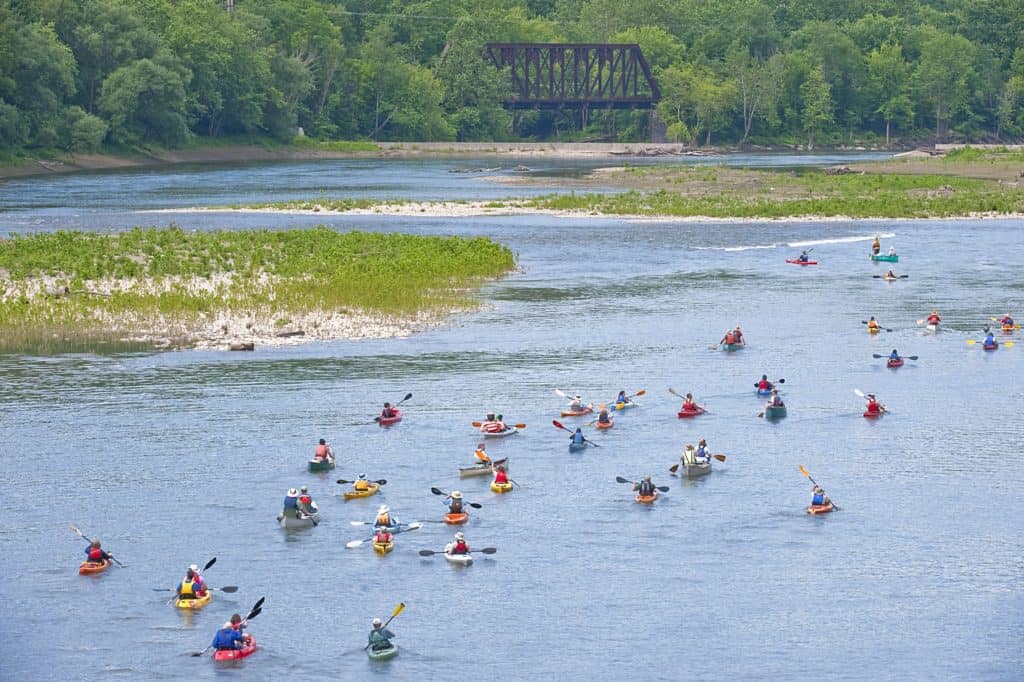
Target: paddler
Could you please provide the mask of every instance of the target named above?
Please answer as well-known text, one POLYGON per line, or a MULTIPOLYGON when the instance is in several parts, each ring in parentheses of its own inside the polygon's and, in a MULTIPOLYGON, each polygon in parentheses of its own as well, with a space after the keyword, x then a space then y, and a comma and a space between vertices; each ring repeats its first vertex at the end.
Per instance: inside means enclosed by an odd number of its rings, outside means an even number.
POLYGON ((572 434, 570 438, 571 444, 576 445, 583 445, 586 441, 585 437, 582 431, 581 427, 577 427, 576 431, 572 434))
POLYGON ((697 463, 705 463, 709 461, 711 456, 708 451, 706 439, 702 438, 699 441, 695 455, 697 463))
POLYGON ((872 251, 873 255, 879 255, 881 248, 881 244, 878 236, 876 236, 872 244, 872 251))
POLYGON ((681 462, 685 465, 692 466, 696 464, 696 450, 692 444, 686 444, 680 458, 681 462))
POLYGON ((830 500, 823 488, 818 485, 814 485, 812 489, 812 498, 811 505, 814 506, 829 505, 830 500))
POLYGON ((597 422, 603 424, 607 424, 611 422, 610 414, 608 409, 606 405, 601 405, 599 414, 597 422))
POLYGON ((992 331, 986 328, 986 336, 983 342, 983 346, 988 347, 992 347, 996 345, 995 337, 992 331))
POLYGON ((937 326, 941 322, 941 318, 937 313, 937 311, 933 310, 926 320, 928 325, 932 325, 937 326))
POLYGON ((300 490, 297 507, 300 512, 307 515, 312 515, 318 513, 318 507, 311 497, 307 486, 303 485, 300 490))
POLYGON ((498 433, 504 430, 502 424, 500 424, 499 419, 494 413, 488 413, 483 423, 481 424, 480 431, 486 433, 498 433))
POLYGON ((283 505, 282 515, 289 518, 298 518, 299 514, 298 499, 298 490, 291 488, 287 492, 283 505))
POLYGON ((374 525, 379 528, 382 527, 390 527, 399 525, 399 520, 391 514, 390 509, 387 505, 380 505, 378 509, 374 525))
POLYGON ((570 401, 569 408, 570 411, 582 411, 584 408, 582 401, 581 395, 578 394, 570 401))
POLYGON ((785 405, 781 398, 779 394, 778 389, 773 389, 771 396, 768 401, 767 407, 781 407, 785 405))
POLYGON ((463 513, 463 499, 461 491, 452 491, 450 495, 445 498, 448 503, 449 513, 454 514, 459 514, 463 513))
POLYGON ((508 484, 508 477, 504 465, 500 465, 496 467, 493 483, 501 485, 508 484))
POLYGON ((692 412, 698 411, 700 407, 695 401, 691 393, 688 392, 685 397, 684 401, 681 407, 681 411, 692 412))
POLYGON ((368 647, 374 651, 382 651, 391 649, 394 645, 389 641, 396 636, 389 630, 384 627, 380 618, 374 618, 372 622, 372 629, 368 637, 368 647))
POLYGON ((743 334, 739 324, 737 324, 734 329, 733 332, 736 343, 741 344, 745 343, 743 338, 743 334))
POLYGON ((502 432, 508 429, 508 427, 503 421, 503 414, 498 414, 496 420, 500 431, 502 432))
POLYGON ((734 331, 730 329, 724 334, 723 339, 718 342, 722 345, 732 345, 738 343, 738 340, 736 339, 734 331))
POLYGON ((878 332, 880 329, 880 327, 873 315, 869 320, 867 326, 870 331, 878 332))
POLYGON ((759 391, 767 391, 773 389, 773 384, 767 379, 767 375, 763 374, 759 382, 756 383, 755 386, 759 391))
POLYGON ((797 258, 798 262, 802 262, 804 263, 809 262, 809 256, 808 251, 804 250, 797 258))
POLYGON ((886 272, 885 278, 890 279, 897 279, 898 277, 891 268, 886 272))
POLYGON ((316 448, 314 458, 319 461, 327 459, 333 459, 334 455, 330 446, 325 439, 321 438, 316 448))
POLYGON ((353 486, 354 490, 359 492, 363 492, 367 491, 371 489, 371 482, 366 479, 366 473, 362 473, 358 475, 356 482, 354 480, 353 486))
POLYGON ((225 650, 234 650, 243 648, 251 639, 250 635, 243 633, 243 630, 247 624, 238 613, 232 615, 230 621, 226 622, 216 634, 210 646, 218 651, 225 650))
POLYGON ((629 398, 626 394, 625 390, 620 390, 620 391, 615 401, 616 405, 625 405, 631 402, 629 398))
POLYGON ((877 401, 876 395, 869 393, 866 397, 866 412, 869 414, 880 414, 885 412, 885 407, 877 401))
POLYGON ((897 349, 893 349, 889 357, 890 362, 891 361, 898 361, 900 358, 897 349))
POLYGON ((1009 312, 1000 320, 1000 325, 1003 327, 1014 327, 1015 323, 1009 312))
POLYGON ((99 539, 93 539, 84 551, 85 551, 87 562, 98 565, 110 560, 113 557, 101 548, 101 543, 99 539))
POLYGON ((474 454, 478 461, 484 464, 490 464, 491 460, 485 451, 486 447, 485 442, 480 442, 476 447, 474 454))
POLYGON ((462 555, 469 554, 470 550, 462 532, 457 532, 454 537, 454 541, 446 545, 445 550, 445 554, 456 555, 462 555))
POLYGON ((391 406, 390 402, 385 402, 382 410, 381 417, 384 418, 391 418, 396 416, 396 410, 391 406))
POLYGON ((385 527, 378 527, 375 535, 373 541, 375 543, 384 545, 392 541, 392 533, 385 527))
POLYGON ((634 490, 638 492, 638 494, 645 497, 649 497, 655 494, 656 488, 652 481, 651 476, 645 476, 639 483, 634 485, 634 490))
POLYGON ((186 575, 177 588, 176 592, 178 600, 186 600, 197 599, 205 597, 207 593, 207 587, 205 582, 199 574, 199 570, 197 565, 193 564, 188 569, 186 575))

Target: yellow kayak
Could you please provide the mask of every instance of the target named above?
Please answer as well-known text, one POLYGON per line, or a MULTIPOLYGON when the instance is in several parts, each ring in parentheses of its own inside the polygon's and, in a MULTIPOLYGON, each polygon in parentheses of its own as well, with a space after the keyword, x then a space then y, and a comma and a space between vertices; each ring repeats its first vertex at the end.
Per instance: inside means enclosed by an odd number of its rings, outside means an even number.
POLYGON ((175 603, 178 608, 192 610, 197 610, 202 608, 210 602, 212 597, 212 591, 207 590, 205 597, 190 599, 176 599, 175 603))
POLYGON ((370 483, 369 489, 364 491, 353 490, 343 493, 343 499, 347 501, 351 499, 362 498, 371 496, 377 493, 380 487, 380 484, 374 483, 370 483))
POLYGON ((393 539, 385 543, 373 542, 373 548, 376 553, 382 556, 392 551, 394 544, 393 539))
POLYGON ((496 493, 506 493, 512 491, 513 483, 502 483, 491 482, 490 487, 491 490, 496 493))

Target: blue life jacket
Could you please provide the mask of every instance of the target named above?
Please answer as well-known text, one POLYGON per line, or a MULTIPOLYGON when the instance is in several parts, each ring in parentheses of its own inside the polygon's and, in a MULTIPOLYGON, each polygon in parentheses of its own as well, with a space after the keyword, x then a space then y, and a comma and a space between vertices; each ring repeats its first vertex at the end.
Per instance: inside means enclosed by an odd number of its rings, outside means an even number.
POLYGON ((990 333, 986 336, 986 337, 984 341, 984 345, 990 346, 995 344, 994 334, 990 333))
POLYGON ((573 444, 581 444, 585 442, 584 438, 585 438, 582 432, 577 432, 572 435, 571 440, 573 444))
POLYGON ((218 650, 230 649, 234 649, 238 648, 237 643, 241 642, 244 636, 242 632, 233 628, 218 630, 211 644, 212 647, 218 650))
POLYGON ((895 360, 899 359, 899 355, 895 350, 890 354, 889 358, 893 360, 895 360))
POLYGON ((285 510, 292 509, 298 509, 298 498, 289 496, 284 499, 284 506, 283 504, 285 510))
POLYGON ((812 501, 812 505, 824 505, 824 495, 817 493, 813 495, 812 501))
POLYGON ((709 459, 709 454, 705 446, 699 446, 696 452, 696 456, 705 459, 709 459))

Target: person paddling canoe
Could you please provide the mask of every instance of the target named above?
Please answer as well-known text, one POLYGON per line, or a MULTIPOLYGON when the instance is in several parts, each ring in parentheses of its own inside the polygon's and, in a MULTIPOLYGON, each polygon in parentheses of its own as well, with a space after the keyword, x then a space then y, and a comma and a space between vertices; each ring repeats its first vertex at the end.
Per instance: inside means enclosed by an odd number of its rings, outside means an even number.
POLYGON ((447 544, 445 548, 445 553, 452 555, 465 555, 470 553, 470 549, 466 541, 462 532, 456 532, 453 542, 447 544))
POLYGON ((368 647, 373 651, 382 651, 390 649, 394 647, 390 640, 395 637, 394 633, 384 627, 380 618, 374 618, 372 622, 372 629, 368 637, 368 647))
POLYGON ((287 492, 283 505, 282 516, 286 518, 299 518, 299 495, 298 490, 294 488, 290 488, 287 492))
POLYGON ((207 586, 200 574, 198 565, 192 563, 189 567, 184 578, 178 586, 176 592, 178 600, 184 600, 199 599, 205 597, 207 593, 207 586))
POLYGON ((334 458, 334 454, 330 446, 325 439, 321 438, 316 448, 314 458, 316 461, 321 461, 334 458))
POLYGON ((399 522, 396 517, 391 514, 390 509, 387 505, 380 505, 378 509, 374 525, 378 528, 385 527, 389 527, 399 525, 399 522))
POLYGON ((812 489, 812 498, 811 505, 814 506, 830 505, 830 500, 823 488, 815 484, 812 489))
POLYGON ((702 438, 698 441, 698 446, 695 453, 696 462, 703 464, 709 461, 711 456, 708 450, 706 439, 702 438))
POLYGON ((874 415, 885 413, 885 406, 879 403, 875 395, 870 393, 866 395, 866 413, 874 415))
POLYGON ((484 450, 486 450, 486 446, 484 442, 480 442, 476 447, 474 454, 477 460, 481 463, 485 464, 489 464, 491 460, 484 450))
POLYGON ((304 485, 300 490, 297 506, 299 511, 303 514, 308 515, 312 515, 318 513, 318 508, 316 504, 312 499, 309 493, 308 487, 304 485))
POLYGON ((878 236, 876 236, 872 244, 872 255, 878 255, 881 250, 881 245, 880 240, 878 236))
POLYGON ((242 632, 247 624, 238 613, 232 615, 230 621, 226 622, 216 634, 210 646, 218 651, 242 649, 250 640, 251 636, 242 632))
POLYGON ((93 539, 85 549, 86 559, 88 563, 99 565, 105 563, 113 557, 101 548, 101 543, 99 539, 93 539))
POLYGON ((779 394, 778 389, 773 389, 770 397, 767 403, 767 407, 783 407, 784 403, 781 398, 779 394))

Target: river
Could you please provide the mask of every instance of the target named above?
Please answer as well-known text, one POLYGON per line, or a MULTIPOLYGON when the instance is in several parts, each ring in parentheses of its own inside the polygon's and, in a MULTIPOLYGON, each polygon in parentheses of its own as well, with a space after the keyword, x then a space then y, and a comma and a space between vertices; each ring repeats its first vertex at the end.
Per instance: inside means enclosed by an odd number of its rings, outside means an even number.
MULTIPOLYGON (((457 219, 176 213, 172 220, 185 228, 327 226, 431 234, 487 235, 512 247, 521 269, 484 290, 485 309, 411 338, 262 348, 247 354, 204 351, 0 354, 0 477, 6 483, 0 518, 0 546, 9 560, 0 666, 7 679, 210 679, 219 677, 410 680, 458 677, 597 679, 1019 679, 1024 669, 1022 575, 1024 344, 986 353, 973 343, 990 317, 1011 311, 1023 319, 1022 231, 1018 220, 763 222, 641 221, 520 216, 457 219), (606 432, 589 432, 599 447, 569 455, 566 435, 550 424, 564 404, 556 387, 604 403, 620 389, 648 392, 606 432), (483 479, 457 479, 479 439, 470 424, 490 410, 528 426, 514 437, 487 443, 490 455, 509 458, 516 491, 494 496, 483 479), (431 486, 459 490, 483 506, 464 529, 471 546, 499 548, 464 570, 416 551, 442 548, 451 535, 431 486), (267 603, 250 628, 262 648, 234 670, 194 657, 232 612, 244 612, 263 595, 267 603), (241 587, 194 614, 178 612, 156 588, 173 588, 187 566, 217 556, 207 582, 241 587), (405 521, 434 522, 396 538, 396 550, 385 558, 343 544, 370 535, 349 522, 369 519, 382 502, 405 521), (287 533, 274 522, 286 489, 307 483, 324 513, 320 527, 287 533), (687 483, 669 475, 683 444, 702 438, 728 458, 707 477, 687 483), (362 651, 371 617, 387 617, 401 600, 407 608, 392 624, 401 653, 389 663, 370 662, 362 651), (90 578, 74 574, 84 546, 67 525, 96 536, 127 566, 90 578), (789 417, 766 424, 752 383, 764 373, 783 378, 789 417), (886 284, 866 254, 875 234, 899 250, 901 281, 886 284), (364 474, 389 481, 375 498, 343 503, 334 480, 364 474), (652 508, 639 505, 615 478, 647 475, 671 489, 652 508), (842 511, 821 517, 805 515, 810 486, 799 465, 825 486, 842 511), (321 477, 305 472, 305 462, 322 436, 339 452, 338 470, 321 477), (381 403, 411 393, 403 423, 384 430, 371 421, 381 403), (709 414, 679 421, 669 387, 694 393, 709 414), (734 324, 741 324, 750 347, 733 354, 708 349, 734 324), (878 394, 891 414, 867 421, 855 389, 878 394), (871 356, 894 349, 920 358, 895 371, 871 356), (936 308, 946 328, 932 335, 914 323, 936 308), (800 269, 783 261, 808 247, 820 266, 800 269), (872 315, 893 331, 870 337, 861 321, 872 315)), ((142 170, 1 181, 0 204, 6 230, 115 229, 170 220, 141 210, 326 196, 478 199, 528 193, 447 169, 499 164, 482 161, 338 161, 142 170)), ((554 177, 602 164, 530 160, 534 173, 554 177)), ((736 162, 749 166, 850 161, 836 158, 754 156, 736 162)))

